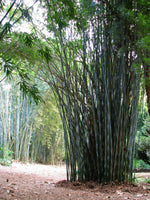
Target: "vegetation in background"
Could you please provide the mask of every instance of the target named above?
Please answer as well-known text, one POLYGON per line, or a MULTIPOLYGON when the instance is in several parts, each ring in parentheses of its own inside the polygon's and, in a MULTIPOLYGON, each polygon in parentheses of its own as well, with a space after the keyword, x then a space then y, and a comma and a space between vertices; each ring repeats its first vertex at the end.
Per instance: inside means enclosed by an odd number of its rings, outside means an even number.
MULTIPOLYGON (((39 107, 34 105, 44 101, 41 94, 39 94, 39 90, 43 91, 43 84, 41 84, 39 88, 36 86, 39 86, 35 80, 35 76, 39 69, 34 64, 41 64, 43 57, 46 58, 49 54, 45 52, 44 48, 40 43, 41 39, 38 44, 40 47, 34 46, 34 42, 38 42, 38 41, 34 33, 24 33, 22 32, 18 33, 14 31, 14 26, 27 18, 31 23, 32 19, 29 12, 33 7, 27 8, 22 2, 14 1, 7 5, 7 2, 1 4, 1 14, 3 15, 0 26, 0 60, 1 66, 0 77, 0 82, 1 90, 0 95, 1 101, 0 110, 1 108, 0 117, 0 142, 5 154, 7 154, 5 157, 8 157, 8 152, 10 150, 14 152, 13 159, 24 161, 26 162, 30 160, 51 163, 55 164, 64 158, 63 145, 63 137, 60 135, 61 124, 58 128, 57 124, 52 126, 51 120, 46 126, 43 122, 41 126, 45 129, 45 134, 38 128, 36 126, 41 125, 34 121, 39 107), (58 150, 53 142, 57 140, 58 150), (59 143, 63 146, 60 152, 59 145, 59 143), (35 70, 32 69, 34 65, 35 70), (53 129, 55 125, 56 130, 53 129), (5 28, 9 26, 9 29, 5 28), (10 80, 6 80, 7 77, 10 80)), ((56 118, 56 120, 60 118, 56 108, 52 113, 56 118)), ((59 119, 57 123, 60 123, 59 119)), ((49 103, 52 108, 53 106, 49 103)))
POLYGON ((135 168, 138 169, 150 169, 150 118, 147 111, 146 107, 143 104, 142 106, 144 109, 139 112, 137 127, 136 143, 135 146, 135 168))
POLYGON ((38 109, 35 118, 34 126, 35 132, 33 136, 30 149, 31 151, 31 157, 32 161, 40 162, 42 163, 57 164, 61 163, 64 158, 65 153, 64 152, 64 144, 63 131, 61 119, 59 113, 57 106, 55 96, 48 92, 47 93, 44 99, 45 100, 45 104, 41 104, 38 109))
MULTIPOLYGON (((57 164, 61 162, 64 158, 64 152, 63 135, 61 122, 59 114, 54 97, 53 98, 52 91, 44 94, 48 96, 43 96, 46 102, 38 106, 37 106, 33 100, 31 101, 28 97, 24 97, 22 92, 20 92, 19 88, 14 81, 9 81, 9 83, 5 81, 3 84, 0 84, 1 88, 0 95, 1 102, 0 107, 0 143, 3 151, 3 155, 1 158, 9 161, 9 157, 10 151, 13 152, 11 158, 16 160, 20 160, 26 162, 30 161, 46 163, 57 164)), ((42 84, 41 87, 43 89, 42 84)))
POLYGON ((0 147, 0 164, 6 166, 10 166, 12 163, 12 158, 13 152, 7 149, 5 149, 2 147, 0 147))

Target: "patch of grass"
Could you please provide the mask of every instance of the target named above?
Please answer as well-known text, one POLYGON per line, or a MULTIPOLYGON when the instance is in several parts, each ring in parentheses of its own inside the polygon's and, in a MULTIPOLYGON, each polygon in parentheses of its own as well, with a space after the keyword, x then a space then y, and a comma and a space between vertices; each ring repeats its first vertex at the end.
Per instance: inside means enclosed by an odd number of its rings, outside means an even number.
POLYGON ((133 177, 135 178, 132 178, 132 182, 133 184, 137 184, 139 182, 137 177, 133 177))
POLYGON ((146 178, 146 183, 150 184, 150 178, 146 178))
POLYGON ((0 164, 4 166, 11 166, 12 162, 12 160, 4 159, 5 158, 0 158, 0 164))

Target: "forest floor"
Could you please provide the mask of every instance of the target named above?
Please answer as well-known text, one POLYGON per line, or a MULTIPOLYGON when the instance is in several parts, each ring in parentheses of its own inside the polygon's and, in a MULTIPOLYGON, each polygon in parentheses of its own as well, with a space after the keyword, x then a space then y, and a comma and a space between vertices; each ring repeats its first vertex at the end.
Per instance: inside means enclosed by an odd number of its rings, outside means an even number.
POLYGON ((21 199, 28 200, 105 200, 103 199, 123 200, 127 199, 134 200, 150 200, 150 184, 146 183, 146 179, 150 178, 150 173, 137 173, 136 176, 141 181, 136 185, 102 185, 98 185, 94 183, 90 182, 86 184, 82 184, 78 182, 73 183, 69 183, 65 180, 66 178, 66 170, 64 165, 60 166, 55 166, 36 164, 25 164, 14 162, 11 167, 1 166, 0 164, 0 200, 23 200, 21 199))

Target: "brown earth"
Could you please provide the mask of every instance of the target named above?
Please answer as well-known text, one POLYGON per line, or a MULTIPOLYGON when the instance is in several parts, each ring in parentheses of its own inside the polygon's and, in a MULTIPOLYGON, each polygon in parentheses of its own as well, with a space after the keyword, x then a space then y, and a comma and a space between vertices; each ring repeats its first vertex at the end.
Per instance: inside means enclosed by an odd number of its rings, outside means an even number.
MULTIPOLYGON (((127 199, 134 200, 150 200, 150 184, 144 183, 137 185, 111 185, 98 185, 94 183, 90 182, 86 184, 82 184, 78 182, 70 183, 66 181, 66 172, 65 166, 55 166, 36 164, 25 164, 14 162, 11 167, 1 166, 0 164, 0 200, 23 200, 21 199, 28 200, 105 200, 103 199, 123 200, 127 199)), ((150 173, 139 173, 136 175, 140 178, 145 179, 150 178, 150 173)))

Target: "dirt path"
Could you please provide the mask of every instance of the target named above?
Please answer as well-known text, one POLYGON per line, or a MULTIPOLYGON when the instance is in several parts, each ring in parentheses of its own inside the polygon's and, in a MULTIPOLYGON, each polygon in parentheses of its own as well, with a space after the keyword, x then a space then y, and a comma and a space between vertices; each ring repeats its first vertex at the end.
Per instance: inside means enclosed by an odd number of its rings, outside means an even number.
MULTIPOLYGON (((69 184, 64 181, 59 184, 55 183, 66 179, 66 173, 65 166, 54 166, 35 164, 23 164, 14 162, 11 167, 5 167, 0 165, 0 200, 23 200, 21 199, 28 200, 101 200, 108 199, 121 200, 125 199, 138 200, 150 200, 150 192, 147 190, 143 190, 141 186, 134 187, 134 186, 128 187, 130 186, 110 186, 112 185, 98 186, 94 185, 91 183, 85 186, 78 183, 74 184, 69 184), (56 185, 62 186, 57 188, 56 185)), ((149 173, 146 177, 150 177, 149 173)))

